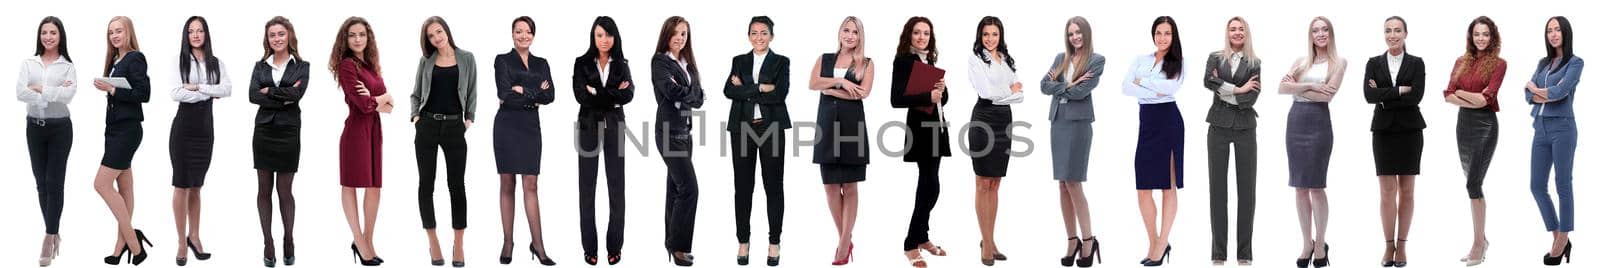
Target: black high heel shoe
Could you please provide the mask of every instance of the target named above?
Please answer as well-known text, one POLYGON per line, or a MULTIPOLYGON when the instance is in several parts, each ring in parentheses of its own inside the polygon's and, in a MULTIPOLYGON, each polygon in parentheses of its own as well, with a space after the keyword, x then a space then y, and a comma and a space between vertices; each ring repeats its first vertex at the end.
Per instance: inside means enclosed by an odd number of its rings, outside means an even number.
POLYGON ((1171 248, 1169 244, 1164 250, 1162 255, 1160 259, 1156 260, 1151 260, 1142 264, 1147 267, 1162 266, 1165 261, 1170 254, 1171 248))
POLYGON ((1561 265, 1564 259, 1566 263, 1570 263, 1570 258, 1572 246, 1572 243, 1569 241, 1564 245, 1562 254, 1556 256, 1552 256, 1547 253, 1543 257, 1543 263, 1548 266, 1554 266, 1561 265))
MULTIPOLYGON (((781 256, 777 255, 773 255, 766 257, 766 265, 770 267, 774 267, 779 265, 781 256)), ((777 245, 772 245, 773 247, 777 247, 777 245)))
POLYGON ((739 244, 744 247, 745 247, 746 251, 744 255, 736 255, 736 264, 740 266, 744 266, 748 265, 749 261, 749 244, 745 243, 739 244))
MULTIPOLYGON (((1408 263, 1407 262, 1406 260, 1402 260, 1396 259, 1394 262, 1394 267, 1406 267, 1408 263)), ((1401 244, 1402 245, 1409 240, 1403 239, 1398 239, 1396 242, 1396 256, 1398 256, 1399 248, 1400 250, 1401 244)))
POLYGON ((607 260, 608 264, 613 265, 619 264, 622 259, 622 258, 620 253, 615 253, 613 254, 608 254, 607 260))
POLYGON ((1312 265, 1317 268, 1321 268, 1324 267, 1329 266, 1330 262, 1329 258, 1330 246, 1325 242, 1323 242, 1324 255, 1323 258, 1317 258, 1312 261, 1312 265))
POLYGON ((691 266, 694 264, 693 260, 693 256, 686 252, 682 252, 682 257, 680 258, 679 252, 675 252, 669 251, 669 257, 672 263, 677 266, 684 267, 691 266))
POLYGON ((187 246, 195 255, 196 259, 201 260, 207 260, 211 258, 213 254, 209 253, 200 251, 195 245, 190 238, 185 238, 187 246))
POLYGON ((283 240, 284 245, 283 248, 283 264, 287 266, 293 266, 295 263, 294 244, 292 238, 285 237, 283 240))
POLYGON ((543 254, 535 248, 533 244, 530 244, 530 251, 533 255, 533 259, 540 263, 541 265, 548 266, 553 266, 557 264, 557 263, 547 256, 548 255, 543 254))
POLYGON ((108 256, 104 258, 104 262, 109 265, 116 265, 120 263, 123 256, 127 256, 129 251, 130 251, 129 247, 125 245, 123 248, 114 255, 108 256))
POLYGON ((1073 265, 1076 259, 1076 257, 1081 249, 1082 243, 1077 236, 1072 236, 1074 237, 1069 237, 1069 241, 1071 241, 1069 247, 1069 253, 1065 256, 1060 259, 1060 265, 1064 267, 1069 267, 1073 265))
POLYGON ((150 242, 141 230, 135 229, 135 233, 137 241, 136 243, 141 243, 145 245, 141 247, 141 253, 131 256, 129 263, 136 265, 141 265, 148 256, 148 248, 153 247, 153 243, 150 242))
POLYGON ((598 264, 598 258, 596 255, 590 254, 585 254, 585 258, 584 259, 587 264, 591 266, 594 266, 598 264))
POLYGON ((1090 237, 1087 239, 1083 239, 1084 243, 1089 243, 1090 254, 1079 257, 1076 261, 1077 267, 1092 267, 1093 264, 1101 262, 1100 249, 1098 241, 1096 237, 1090 237))
POLYGON ((376 257, 369 259, 362 258, 356 245, 357 244, 352 243, 351 246, 352 254, 355 261, 363 266, 377 266, 382 263, 376 259, 376 257))
POLYGON ((1305 253, 1306 258, 1296 258, 1296 267, 1301 268, 1305 268, 1309 267, 1314 253, 1314 248, 1305 253))
POLYGON ((1395 262, 1393 259, 1394 249, 1395 251, 1394 244, 1395 240, 1386 240, 1386 251, 1387 251, 1383 257, 1382 263, 1382 267, 1395 267, 1395 262))
POLYGON ((512 248, 514 248, 514 243, 507 243, 502 251, 503 252, 507 252, 499 257, 499 264, 511 264, 513 257, 511 251, 512 248))

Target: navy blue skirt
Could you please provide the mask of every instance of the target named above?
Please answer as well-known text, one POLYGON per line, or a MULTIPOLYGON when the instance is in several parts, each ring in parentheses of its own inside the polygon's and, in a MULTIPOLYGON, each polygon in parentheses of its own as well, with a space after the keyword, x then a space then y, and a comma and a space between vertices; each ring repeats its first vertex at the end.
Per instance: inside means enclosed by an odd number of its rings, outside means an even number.
POLYGON ((1181 114, 1174 102, 1140 105, 1140 125, 1135 158, 1136 186, 1138 190, 1179 189, 1183 188, 1183 164, 1184 126, 1181 114))

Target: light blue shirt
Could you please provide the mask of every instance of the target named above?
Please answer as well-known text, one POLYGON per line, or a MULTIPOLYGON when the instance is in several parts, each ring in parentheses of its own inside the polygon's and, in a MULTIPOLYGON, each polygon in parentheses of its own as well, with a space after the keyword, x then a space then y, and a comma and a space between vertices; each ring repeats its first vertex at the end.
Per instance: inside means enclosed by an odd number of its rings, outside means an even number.
POLYGON ((1183 74, 1181 73, 1173 79, 1168 79, 1166 74, 1161 71, 1161 66, 1153 54, 1138 56, 1127 73, 1122 84, 1124 94, 1138 98, 1139 104, 1153 104, 1175 102, 1174 95, 1183 83, 1183 74), (1141 81, 1136 84, 1135 79, 1141 81))

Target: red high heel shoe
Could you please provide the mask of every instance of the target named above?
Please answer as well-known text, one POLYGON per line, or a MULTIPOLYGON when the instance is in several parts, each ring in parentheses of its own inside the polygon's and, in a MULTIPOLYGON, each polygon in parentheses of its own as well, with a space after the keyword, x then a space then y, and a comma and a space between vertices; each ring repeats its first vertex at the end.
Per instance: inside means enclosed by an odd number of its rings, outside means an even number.
POLYGON ((842 259, 833 260, 832 265, 836 266, 840 266, 848 264, 853 258, 853 249, 854 247, 852 242, 848 248, 847 255, 842 259))

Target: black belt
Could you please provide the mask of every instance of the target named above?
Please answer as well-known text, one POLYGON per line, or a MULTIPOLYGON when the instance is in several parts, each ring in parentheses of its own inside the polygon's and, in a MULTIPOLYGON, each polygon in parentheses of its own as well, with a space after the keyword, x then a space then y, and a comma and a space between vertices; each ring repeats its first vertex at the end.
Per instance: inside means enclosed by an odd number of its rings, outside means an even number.
POLYGON ((438 121, 455 120, 459 120, 463 117, 459 114, 453 115, 440 114, 425 112, 421 112, 419 116, 423 119, 430 119, 438 121))
POLYGON ((26 117, 29 124, 37 126, 42 127, 49 125, 59 124, 70 123, 70 118, 66 117, 56 118, 42 118, 26 117))

